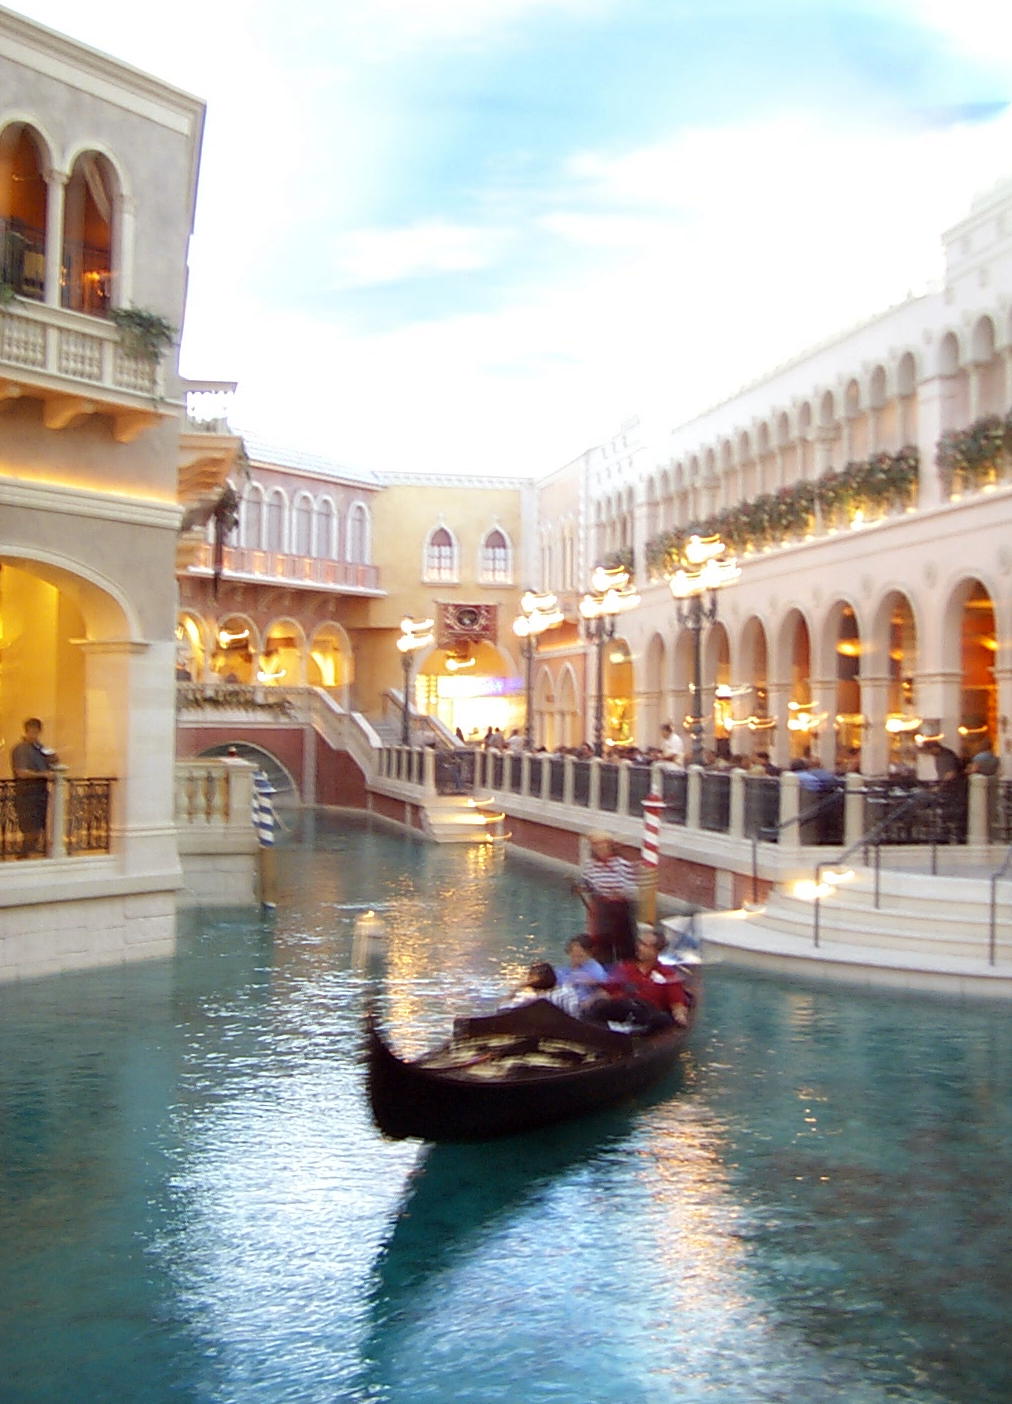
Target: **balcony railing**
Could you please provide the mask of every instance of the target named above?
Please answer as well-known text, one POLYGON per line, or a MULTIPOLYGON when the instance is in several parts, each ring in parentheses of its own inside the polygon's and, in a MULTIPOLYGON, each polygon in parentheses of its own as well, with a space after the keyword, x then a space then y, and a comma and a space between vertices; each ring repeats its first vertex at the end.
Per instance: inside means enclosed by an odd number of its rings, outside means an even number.
POLYGON ((110 815, 113 778, 69 778, 60 772, 52 772, 47 780, 46 824, 42 839, 42 850, 26 855, 18 814, 18 785, 24 782, 0 780, 0 861, 28 857, 59 858, 110 852, 110 815))
MULTIPOLYGON (((571 822, 571 809, 585 809, 589 825, 593 814, 640 821, 646 796, 655 792, 662 801, 662 823, 690 831, 793 848, 812 846, 841 847, 877 824, 884 806, 896 804, 892 782, 851 775, 823 794, 801 788, 794 772, 772 777, 713 771, 692 767, 685 773, 660 763, 649 766, 539 754, 505 755, 496 751, 472 751, 474 768, 456 763, 456 792, 492 791, 508 811, 513 800, 521 807, 532 801, 546 820, 557 805, 561 822, 571 822)), ((893 850, 941 843, 961 847, 997 841, 1012 830, 1012 786, 974 775, 962 797, 945 796, 934 784, 913 784, 922 802, 890 827, 883 840, 893 850)), ((424 760, 435 748, 385 747, 377 752, 376 778, 403 781, 433 793, 439 784, 424 760)))
POLYGON ((160 380, 157 364, 150 359, 127 352, 121 344, 118 329, 111 323, 54 307, 16 301, 0 309, 0 375, 21 372, 35 372, 84 384, 118 395, 140 395, 150 398, 159 394, 160 380))
MULTIPOLYGON (((223 563, 225 575, 258 580, 268 579, 311 588, 321 586, 339 589, 376 590, 380 588, 378 566, 359 563, 324 559, 238 546, 225 547, 223 563)), ((190 566, 190 571, 211 573, 212 568, 212 547, 204 542, 196 553, 190 566)))

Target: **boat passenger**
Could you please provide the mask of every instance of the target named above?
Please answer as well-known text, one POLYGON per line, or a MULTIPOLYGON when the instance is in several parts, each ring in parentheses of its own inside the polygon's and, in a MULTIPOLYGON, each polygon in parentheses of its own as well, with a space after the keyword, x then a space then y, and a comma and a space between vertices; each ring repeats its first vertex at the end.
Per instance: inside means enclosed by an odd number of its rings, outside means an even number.
POLYGON ((588 1010, 588 1016, 602 1022, 631 1022, 652 1030, 668 1027, 673 1023, 684 1026, 688 1021, 689 995, 685 988, 680 968, 660 962, 660 956, 668 943, 663 935, 647 927, 637 935, 635 960, 621 962, 611 970, 605 988, 605 997, 593 1003, 588 1010))
POLYGON ((546 962, 536 962, 529 967, 524 983, 518 987, 498 1006, 500 1010, 518 1008, 544 998, 571 1015, 579 1016, 581 1002, 578 990, 573 985, 559 985, 552 965, 546 962))
POLYGON ((617 854, 612 836, 602 831, 592 831, 588 836, 591 855, 582 870, 578 888, 588 895, 593 955, 604 966, 635 958, 637 883, 634 864, 617 854))
POLYGON ((566 952, 569 958, 569 965, 555 968, 557 982, 560 987, 571 987, 575 992, 581 1008, 601 993, 601 989, 607 978, 605 968, 594 958, 592 938, 586 933, 578 933, 566 943, 566 952))

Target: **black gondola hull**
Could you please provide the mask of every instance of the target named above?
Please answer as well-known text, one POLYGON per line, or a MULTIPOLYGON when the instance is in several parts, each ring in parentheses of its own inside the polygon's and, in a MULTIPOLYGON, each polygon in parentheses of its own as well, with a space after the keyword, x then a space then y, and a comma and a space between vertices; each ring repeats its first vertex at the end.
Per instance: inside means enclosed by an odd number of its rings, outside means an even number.
POLYGON ((369 1090, 374 1119, 384 1134, 397 1139, 413 1137, 430 1141, 474 1141, 514 1134, 589 1113, 648 1087, 672 1068, 688 1036, 688 1029, 675 1026, 652 1035, 633 1037, 577 1021, 543 1000, 534 1004, 481 1019, 459 1020, 454 1037, 504 1033, 562 1039, 598 1052, 601 1059, 586 1066, 529 1076, 476 1080, 401 1059, 387 1046, 371 1016, 368 1021, 369 1090))

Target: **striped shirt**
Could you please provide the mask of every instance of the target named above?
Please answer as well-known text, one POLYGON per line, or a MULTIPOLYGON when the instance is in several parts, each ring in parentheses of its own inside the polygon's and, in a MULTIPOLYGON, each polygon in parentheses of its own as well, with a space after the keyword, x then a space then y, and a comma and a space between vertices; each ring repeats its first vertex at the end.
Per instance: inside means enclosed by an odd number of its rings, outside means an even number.
POLYGON ((582 873, 583 881, 592 894, 610 900, 635 900, 638 893, 634 866, 629 860, 616 856, 603 861, 591 858, 585 865, 582 873))

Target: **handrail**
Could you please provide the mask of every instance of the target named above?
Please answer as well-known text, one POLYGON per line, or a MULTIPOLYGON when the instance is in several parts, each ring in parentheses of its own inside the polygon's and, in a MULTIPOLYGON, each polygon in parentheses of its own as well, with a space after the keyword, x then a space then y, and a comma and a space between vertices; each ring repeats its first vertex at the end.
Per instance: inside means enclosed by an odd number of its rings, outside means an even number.
POLYGON ((1012 863, 1012 844, 1010 844, 1002 865, 990 875, 989 947, 989 964, 994 966, 996 962, 996 919, 997 897, 997 883, 1004 876, 1012 863))
POLYGON ((752 837, 752 903, 757 904, 758 874, 758 845, 765 835, 779 834, 795 825, 800 826, 826 812, 833 806, 843 802, 846 792, 841 788, 835 788, 827 793, 816 804, 792 817, 782 820, 775 825, 759 825, 752 837))
MULTIPOLYGON (((874 908, 878 910, 880 898, 881 838, 885 831, 903 814, 919 807, 932 807, 938 810, 937 793, 918 789, 902 800, 869 830, 848 846, 832 861, 837 865, 845 861, 859 849, 864 848, 866 866, 868 846, 874 844, 875 859, 874 870, 874 908)), ((813 943, 817 948, 820 943, 821 897, 822 870, 829 865, 829 860, 816 863, 814 875, 813 918, 813 943)), ((937 874, 937 823, 932 839, 932 876, 937 874)), ((866 795, 875 792, 863 787, 858 793, 866 795)))

